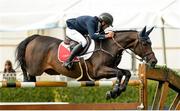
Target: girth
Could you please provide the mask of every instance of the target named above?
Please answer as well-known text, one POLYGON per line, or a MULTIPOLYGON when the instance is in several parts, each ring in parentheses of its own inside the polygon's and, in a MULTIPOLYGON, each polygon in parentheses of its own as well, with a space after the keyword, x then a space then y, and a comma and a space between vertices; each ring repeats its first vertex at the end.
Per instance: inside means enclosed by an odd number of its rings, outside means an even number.
POLYGON ((81 76, 76 79, 78 81, 95 81, 90 77, 88 67, 85 60, 83 59, 85 58, 80 58, 79 65, 81 72, 81 76))

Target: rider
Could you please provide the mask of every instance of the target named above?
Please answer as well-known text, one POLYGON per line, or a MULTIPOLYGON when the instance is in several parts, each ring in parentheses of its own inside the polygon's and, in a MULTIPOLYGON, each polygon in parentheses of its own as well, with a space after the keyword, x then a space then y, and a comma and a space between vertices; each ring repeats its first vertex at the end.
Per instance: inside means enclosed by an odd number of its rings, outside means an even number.
POLYGON ((98 16, 100 17, 94 16, 95 17, 89 16, 82 16, 75 18, 68 19, 66 22, 67 26, 66 31, 66 35, 71 39, 78 42, 79 44, 76 45, 73 49, 71 53, 71 54, 67 60, 64 64, 65 67, 70 69, 72 67, 72 63, 71 62, 74 58, 76 56, 80 53, 85 46, 86 46, 87 42, 84 36, 87 35, 89 35, 92 39, 97 40, 101 39, 112 38, 114 36, 114 32, 111 31, 106 34, 105 33, 104 31, 107 27, 112 26, 113 20, 113 16, 111 14, 107 13, 103 13, 98 16))

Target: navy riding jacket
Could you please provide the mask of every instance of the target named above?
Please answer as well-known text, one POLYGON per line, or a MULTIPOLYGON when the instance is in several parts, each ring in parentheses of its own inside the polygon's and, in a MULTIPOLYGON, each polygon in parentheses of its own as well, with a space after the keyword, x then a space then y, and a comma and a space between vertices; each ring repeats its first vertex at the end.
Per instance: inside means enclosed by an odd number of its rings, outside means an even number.
POLYGON ((99 31, 98 26, 98 21, 99 23, 98 17, 94 16, 96 17, 88 16, 81 16, 79 17, 70 19, 69 18, 66 22, 68 28, 77 30, 77 31, 83 35, 84 35, 84 36, 89 34, 89 35, 91 38, 96 40, 101 39, 105 39, 105 35, 104 30, 100 29, 99 31))

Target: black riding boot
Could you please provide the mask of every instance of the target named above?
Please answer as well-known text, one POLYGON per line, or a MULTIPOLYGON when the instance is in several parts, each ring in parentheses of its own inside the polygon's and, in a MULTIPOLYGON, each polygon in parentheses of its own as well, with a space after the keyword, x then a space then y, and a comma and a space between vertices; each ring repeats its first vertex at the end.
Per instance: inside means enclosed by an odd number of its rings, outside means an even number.
POLYGON ((64 61, 64 67, 67 67, 65 68, 71 69, 72 65, 73 65, 72 61, 74 58, 76 56, 80 53, 83 47, 82 48, 82 44, 77 44, 73 49, 70 56, 69 57, 65 63, 64 61))

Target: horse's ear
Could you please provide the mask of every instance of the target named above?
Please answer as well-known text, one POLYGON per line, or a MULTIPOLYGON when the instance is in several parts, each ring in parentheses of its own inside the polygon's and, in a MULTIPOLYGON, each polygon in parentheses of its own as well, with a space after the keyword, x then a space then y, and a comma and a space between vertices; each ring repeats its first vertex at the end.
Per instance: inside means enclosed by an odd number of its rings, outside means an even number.
POLYGON ((146 32, 147 37, 150 33, 151 33, 154 28, 153 26, 151 29, 146 32))
POLYGON ((146 25, 140 33, 140 37, 144 37, 146 33, 146 25))

